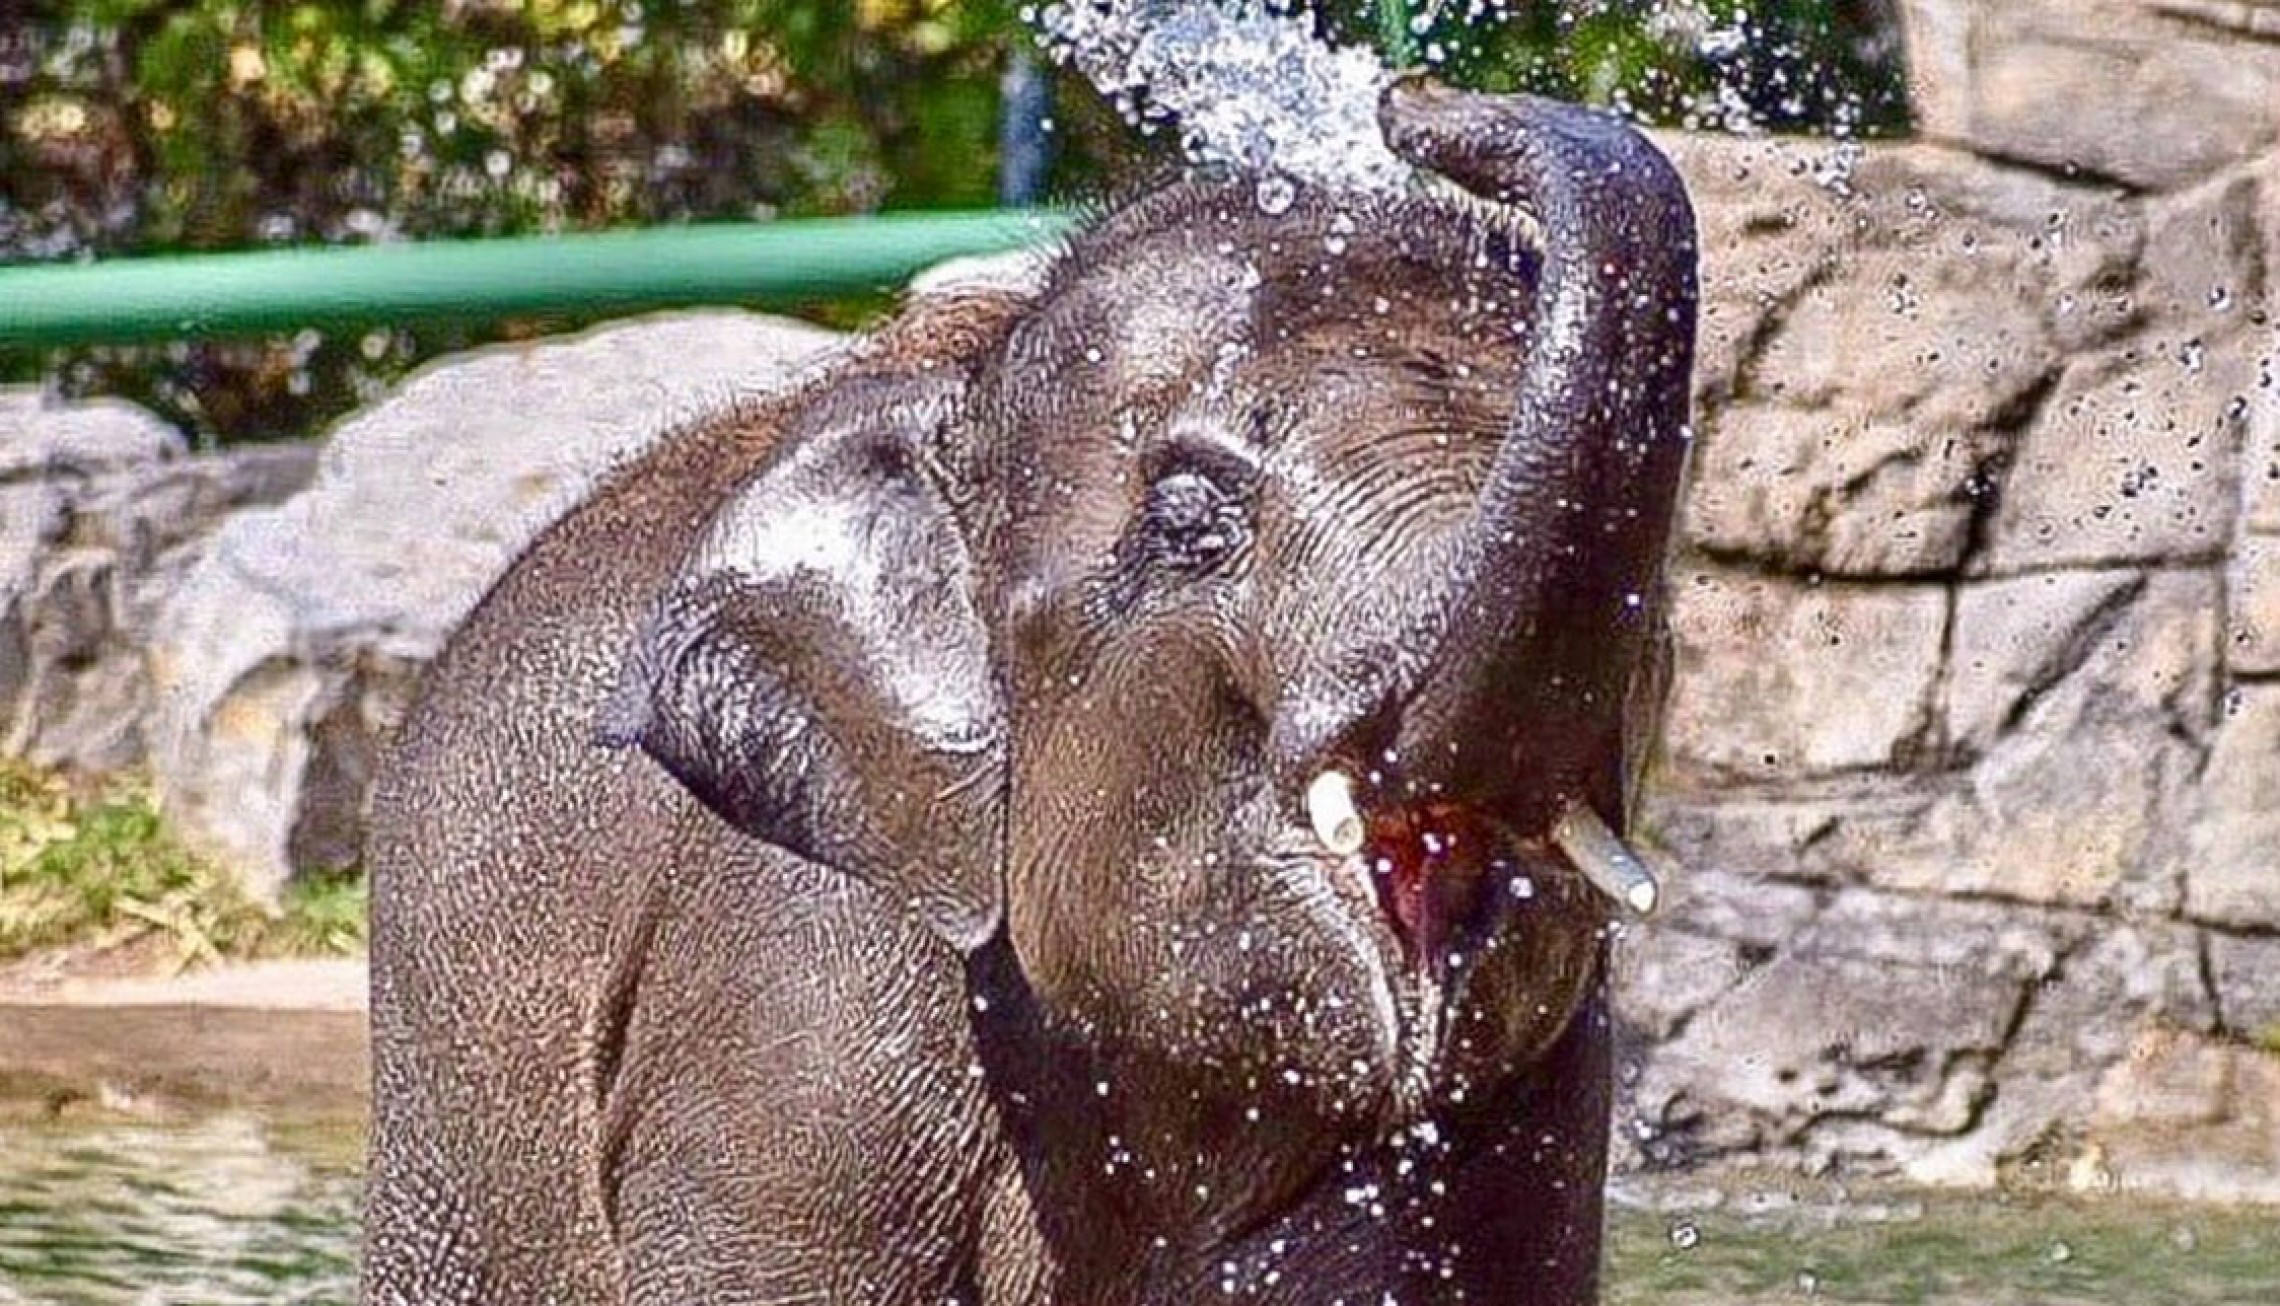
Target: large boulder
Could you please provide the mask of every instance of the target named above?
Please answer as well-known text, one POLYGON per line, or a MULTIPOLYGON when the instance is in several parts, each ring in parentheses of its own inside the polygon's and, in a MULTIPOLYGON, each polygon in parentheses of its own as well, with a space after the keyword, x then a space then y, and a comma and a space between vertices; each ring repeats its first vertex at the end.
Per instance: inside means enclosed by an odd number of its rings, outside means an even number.
POLYGON ((153 695, 141 646, 154 609, 189 571, 209 532, 233 509, 278 501, 305 486, 314 468, 314 451, 292 446, 251 447, 220 454, 192 455, 174 429, 139 407, 116 399, 62 403, 34 388, 0 389, 0 751, 47 766, 100 773, 141 763, 153 695))
POLYGON ((359 856, 366 791, 379 749, 404 708, 416 672, 524 544, 580 498, 600 474, 642 451, 670 427, 736 396, 783 385, 832 349, 839 336, 811 325, 735 311, 706 311, 626 321, 565 338, 496 347, 436 362, 327 437, 314 485, 280 506, 238 514, 219 531, 159 614, 149 637, 148 666, 162 693, 151 731, 154 775, 170 816, 193 842, 239 870, 256 892, 272 893, 295 871, 352 864, 359 856))

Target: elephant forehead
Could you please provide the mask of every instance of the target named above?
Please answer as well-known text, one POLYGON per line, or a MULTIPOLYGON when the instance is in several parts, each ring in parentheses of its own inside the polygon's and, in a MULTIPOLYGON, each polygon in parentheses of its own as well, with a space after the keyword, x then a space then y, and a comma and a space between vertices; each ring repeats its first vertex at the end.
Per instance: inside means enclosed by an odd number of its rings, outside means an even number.
POLYGON ((1246 327, 1257 276, 1239 256, 1218 256, 1175 261, 1152 276, 1137 268, 1123 269, 1113 292, 1131 305, 1112 335, 1113 356, 1122 379, 1135 390, 1143 392, 1181 382, 1218 355, 1221 344, 1236 339, 1246 327))
POLYGON ((1048 370, 1073 372, 1125 400, 1145 400, 1187 383, 1200 368, 1207 367, 1220 343, 1243 336, 1250 321, 1260 275, 1241 251, 1204 249, 1184 241, 1150 243, 1147 249, 1089 265, 1076 278, 1059 286, 1023 335, 1022 361, 1048 370))

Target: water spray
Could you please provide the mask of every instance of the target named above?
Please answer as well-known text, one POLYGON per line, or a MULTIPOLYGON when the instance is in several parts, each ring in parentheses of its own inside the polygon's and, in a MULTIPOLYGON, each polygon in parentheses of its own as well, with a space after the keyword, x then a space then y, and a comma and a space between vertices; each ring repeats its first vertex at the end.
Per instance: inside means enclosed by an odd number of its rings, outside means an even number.
MULTIPOLYGON (((1367 47, 1334 47, 1321 38, 1309 13, 1250 0, 1197 0, 1177 5, 1166 0, 1063 0, 1023 13, 1036 26, 1051 57, 1082 72, 1135 128, 1146 134, 1174 128, 1190 164, 1231 168, 1261 178, 1262 205, 1285 204, 1293 183, 1390 194, 1406 190, 1414 170, 1385 145, 1376 122, 1378 96, 1393 75, 1367 47)), ((1412 44, 1407 0, 1379 0, 1381 22, 1402 35, 1403 49, 1412 44)))

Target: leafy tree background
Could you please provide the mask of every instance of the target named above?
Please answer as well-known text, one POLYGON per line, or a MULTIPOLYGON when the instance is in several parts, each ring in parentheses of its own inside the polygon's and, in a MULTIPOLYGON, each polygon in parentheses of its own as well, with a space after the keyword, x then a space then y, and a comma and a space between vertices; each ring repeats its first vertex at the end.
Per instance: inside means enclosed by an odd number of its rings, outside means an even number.
MULTIPOLYGON (((1014 52, 1033 48, 1013 0, 0 0, 0 261, 573 230, 669 222, 989 205, 996 197, 1001 75, 1014 52)), ((1408 53, 1469 86, 1531 89, 1620 106, 1648 121, 1860 134, 1897 129, 1904 114, 1887 0, 1419 0, 1408 53)), ((136 397, 210 442, 307 434, 436 352, 578 324, 525 321, 0 356, 0 378, 136 397)), ((1082 197, 1163 145, 1132 136, 1076 78, 1054 79, 1052 193, 1082 197)), ((1312 10, 1340 38, 1386 45, 1390 0, 1317 0, 1312 10)), ((810 306, 816 315, 848 323, 881 306, 861 299, 810 306)))

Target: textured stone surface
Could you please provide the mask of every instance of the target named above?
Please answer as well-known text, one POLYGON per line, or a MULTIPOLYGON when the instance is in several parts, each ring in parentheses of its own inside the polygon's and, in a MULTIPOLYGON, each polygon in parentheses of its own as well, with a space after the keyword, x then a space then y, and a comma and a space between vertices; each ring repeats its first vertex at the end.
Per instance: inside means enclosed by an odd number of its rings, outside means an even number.
POLYGON ((2231 536, 2234 496, 2228 493, 2243 427, 2232 401, 2246 383, 2245 360, 2230 350, 2212 356, 2199 341, 2140 340, 2074 361, 2022 434, 2004 483, 2002 504, 1992 520, 1985 569, 1997 573, 2040 567, 2206 559, 2221 554, 2231 536))
POLYGON ((1962 562, 1998 443, 1975 431, 1938 431, 1888 419, 1753 405, 1728 408, 1703 446, 1687 513, 1692 542, 1717 557, 1770 559, 1787 569, 1839 576, 1930 576, 1952 571, 1962 562))
POLYGON ((1910 415, 1914 426, 1932 436, 1951 436, 1994 423, 2040 383, 2055 360, 2043 325, 2051 292, 2044 277, 2026 277, 2027 255, 1973 232, 1979 221, 1956 216, 1927 248, 1840 245, 1835 263, 1838 273, 1804 290, 1777 324, 1758 356, 1751 393, 1792 406, 1910 415), (2015 298, 1987 293, 1990 286, 2033 282, 2035 291, 2015 298))
POLYGON ((2114 1189, 2204 1201, 2266 1205, 2280 1204, 2280 1056, 2170 1030, 2153 1030, 2139 1037, 2125 1058, 2108 1068, 2097 1087, 2089 1140, 2114 1189))
POLYGON ((352 417, 328 438, 316 485, 282 506, 232 518, 155 621, 149 659, 163 696, 152 730, 154 772, 170 813, 188 836, 241 869, 258 891, 271 891, 295 870, 354 862, 360 842, 365 789, 382 740, 404 705, 414 673, 522 545, 614 464, 637 453, 673 422, 748 391, 780 384, 832 346, 837 336, 805 325, 736 312, 703 312, 622 323, 570 338, 484 350, 427 367, 388 398, 352 417))
POLYGON ((2169 911, 2177 896, 2174 870, 2160 858, 2161 815, 2188 792, 2211 694, 2215 586, 2211 577, 2193 573, 2158 573, 2106 593, 2093 575, 2046 586, 2041 578, 1967 588, 1959 599, 1950 676, 1949 736, 1972 765, 1961 783, 1926 811, 1923 843, 1892 859, 1875 878, 1897 888, 2169 911), (2028 595, 2051 590, 2071 597, 2041 639, 2018 639, 2023 613, 2042 605, 2028 595), (1973 710, 1967 717, 1952 711, 1959 701, 1973 710))
POLYGON ((2220 335, 2249 323, 2269 293, 2269 274, 2257 216, 2268 200, 2268 183, 2251 174, 2232 173, 2177 195, 2149 199, 2149 227, 2141 278, 2141 296, 2148 310, 2174 331, 2205 337, 2220 335))
POLYGON ((1652 948, 1624 948, 1617 952, 1616 986, 1622 995, 1621 1011, 1627 1022, 1655 1042, 1669 1039, 1696 1012, 1735 986, 1752 968, 1750 948, 1736 942, 1676 928, 1658 936, 1652 948))
MULTIPOLYGON (((2181 871, 2161 827, 2165 814, 2188 805, 2201 747, 2194 712, 2212 692, 2207 676, 2214 626, 2210 577, 2085 574, 1972 586, 1962 593, 1943 694, 1925 734, 1946 741, 1914 750, 1901 766, 1828 779, 1767 767, 1753 775, 1670 760, 1663 776, 1681 789, 1649 797, 1649 827, 1687 863, 1834 882, 1870 883, 1913 892, 2163 911, 2175 908, 2181 871)), ((1680 727, 1727 738, 1767 739, 1763 720, 1816 700, 1771 689, 1761 698, 1732 693, 1674 720, 1670 748, 1686 746, 1680 727)), ((1692 681, 1725 686, 1725 673, 1698 665, 1681 671, 1674 700, 1685 705, 1692 681)), ((1719 659, 1750 670, 1754 683, 1773 684, 1755 660, 1729 649, 1719 659)), ((1921 682, 1911 674, 1889 692, 1867 683, 1850 692, 1916 695, 1921 682)))
POLYGON ((2015 446, 2060 382, 2070 356, 2124 337, 2140 314, 2131 288, 2146 216, 2099 193, 2009 171, 1949 150, 1904 146, 1865 152, 1832 180, 1813 148, 1684 140, 1668 142, 1696 188, 1706 243, 1697 471, 1685 520, 1690 541, 1714 556, 1784 571, 1841 576, 1937 575, 1975 561, 1985 518, 1998 509, 2015 446))
POLYGON ((140 408, 117 401, 55 404, 30 391, 0 391, 0 748, 43 765, 93 771, 115 770, 144 760, 146 723, 155 706, 142 648, 153 610, 189 570, 210 531, 234 509, 279 501, 308 482, 314 452, 294 447, 254 447, 222 455, 188 456, 176 432, 140 408))
POLYGON ((2186 852, 2186 909, 2193 917, 2233 926, 2280 927, 2280 683, 2241 686, 2232 691, 2198 790, 2186 852))
POLYGON ((2241 484, 2241 512, 2244 526, 2267 534, 2280 534, 2280 342, 2275 342, 2271 350, 2258 358, 2259 379, 2256 387, 2244 396, 2241 484))
POLYGON ((2017 716, 2100 653, 2110 654, 2121 646, 2109 637, 2145 594, 2146 579, 2142 571, 2121 570, 2062 572, 1973 585, 1958 593, 1955 633, 1943 686, 1946 743, 1955 756, 1977 758, 2020 724, 2017 716))
POLYGON ((1938 587, 1793 586, 1705 567, 1680 571, 1672 623, 1683 673, 1673 689, 1666 725, 1672 766, 1686 774, 1725 777, 1800 776, 1887 766, 1923 725, 1923 713, 1937 665, 1946 602, 1938 587))
POLYGON ((2280 936, 2242 936, 2214 930, 2208 936, 2209 967, 2225 1029, 2233 1036, 2280 1050, 2280 936))
POLYGON ((2240 540, 2228 564, 2228 596, 2225 658, 2229 669, 2239 675, 2280 675, 2280 535, 2252 535, 2240 540))
MULTIPOLYGON (((1639 825, 1679 865, 1667 915, 1626 944, 1619 1005, 1638 1044, 1629 1058, 1630 1158, 1658 1166, 1717 1156, 1917 1179, 2273 1200, 2275 1056, 2250 1045, 2280 1017, 2280 342, 2268 271, 2280 260, 2280 160, 2204 168, 2184 142, 2173 191, 2135 196, 1929 146, 1868 150, 1841 186, 1823 185, 1814 151, 1682 151, 1710 243, 1695 471, 1673 572, 1679 652, 1664 749, 1639 825)), ((1994 31, 1989 6, 1942 5, 1965 58, 1994 31)), ((2100 147, 2137 149, 2142 129, 2100 147)))
POLYGON ((133 466, 185 452, 180 435, 145 409, 118 399, 60 402, 35 387, 0 387, 0 481, 11 482, 71 475, 83 476, 133 466))
POLYGON ((1916 966, 1830 948, 1817 931, 1748 973, 1695 1011, 1673 1038, 1656 1049, 1634 1096, 1634 1108, 1660 1144, 1677 1160, 1748 1148, 1767 1158, 1811 1158, 1822 1149, 1814 1135, 1830 1123, 1872 1120, 1899 1134, 1949 1135, 1968 1128, 1989 1086, 1988 1074, 2025 990, 2018 979, 1978 968, 1916 966))
POLYGON ((2267 0, 1901 0, 1912 91, 1920 131, 2001 157, 2023 159, 2052 169, 2079 169, 2146 187, 2183 184, 2263 152, 2280 136, 2280 9, 2267 0))

